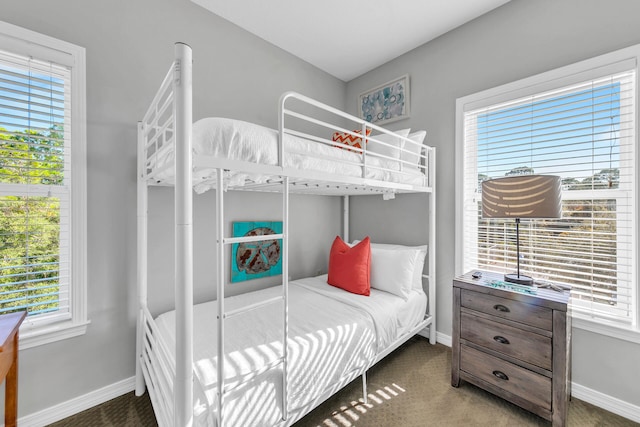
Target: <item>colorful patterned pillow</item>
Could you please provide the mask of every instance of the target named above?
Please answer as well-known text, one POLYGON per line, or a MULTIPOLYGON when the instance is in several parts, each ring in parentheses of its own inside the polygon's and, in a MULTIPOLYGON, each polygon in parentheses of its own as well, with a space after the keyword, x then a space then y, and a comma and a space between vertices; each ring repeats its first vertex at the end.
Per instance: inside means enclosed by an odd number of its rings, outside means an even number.
MULTIPOLYGON (((341 132, 335 132, 333 135, 332 140, 337 143, 342 144, 348 147, 354 147, 362 149, 362 138, 347 133, 341 132)), ((372 130, 368 128, 366 130, 366 136, 369 136, 372 130)), ((354 130, 353 133, 362 134, 361 130, 354 130)), ((348 151, 358 151, 356 150, 351 150, 345 147, 348 151)), ((367 139, 365 139, 365 144, 367 143, 367 139)))

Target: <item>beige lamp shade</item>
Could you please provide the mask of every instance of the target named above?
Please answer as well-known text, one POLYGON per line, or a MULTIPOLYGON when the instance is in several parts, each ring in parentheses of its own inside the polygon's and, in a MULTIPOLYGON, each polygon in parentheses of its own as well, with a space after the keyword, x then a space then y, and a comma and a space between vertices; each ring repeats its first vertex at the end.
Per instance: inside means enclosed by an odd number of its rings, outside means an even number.
POLYGON ((561 180, 560 176, 544 175, 517 175, 489 180, 482 182, 482 218, 560 218, 562 213, 561 196, 561 180))

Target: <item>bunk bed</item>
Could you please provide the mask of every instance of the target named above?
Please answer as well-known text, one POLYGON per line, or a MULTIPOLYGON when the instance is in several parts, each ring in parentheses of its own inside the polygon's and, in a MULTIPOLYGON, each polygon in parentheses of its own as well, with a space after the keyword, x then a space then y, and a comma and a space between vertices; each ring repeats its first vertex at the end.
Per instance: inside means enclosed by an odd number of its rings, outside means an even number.
POLYGON ((192 123, 192 54, 190 46, 176 42, 175 59, 138 128, 138 312, 136 356, 136 395, 141 396, 147 388, 160 426, 291 425, 358 376, 362 376, 363 398, 367 401, 366 371, 417 333, 429 328, 429 341, 435 344, 435 149, 389 131, 297 93, 287 92, 280 98, 278 131, 230 119, 205 119, 192 123), (326 275, 289 281, 289 194, 343 196, 343 239, 349 242, 349 197, 355 195, 379 195, 388 200, 400 193, 423 193, 426 197, 428 245, 416 248, 394 245, 370 245, 378 250, 416 254, 416 261, 406 293, 399 295, 373 288, 368 298, 328 285, 326 275), (157 185, 173 185, 175 198, 175 309, 154 317, 147 303, 148 287, 148 188, 157 185), (282 285, 225 298, 225 248, 238 243, 263 241, 267 239, 281 240, 282 285), (216 191, 216 301, 193 305, 192 193, 212 189, 216 191), (282 233, 263 236, 225 237, 224 201, 226 191, 262 191, 282 193, 282 233), (343 146, 327 135, 336 132, 362 144, 343 146))

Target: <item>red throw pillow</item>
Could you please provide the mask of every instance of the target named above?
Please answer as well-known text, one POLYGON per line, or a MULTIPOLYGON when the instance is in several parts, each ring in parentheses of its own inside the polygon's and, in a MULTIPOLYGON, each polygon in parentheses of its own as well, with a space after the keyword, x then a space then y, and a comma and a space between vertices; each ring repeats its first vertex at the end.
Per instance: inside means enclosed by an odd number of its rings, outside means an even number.
POLYGON ((368 236, 356 245, 352 247, 348 245, 337 235, 332 245, 329 258, 328 277, 327 283, 355 294, 370 296, 370 271, 371 257, 370 240, 368 236))

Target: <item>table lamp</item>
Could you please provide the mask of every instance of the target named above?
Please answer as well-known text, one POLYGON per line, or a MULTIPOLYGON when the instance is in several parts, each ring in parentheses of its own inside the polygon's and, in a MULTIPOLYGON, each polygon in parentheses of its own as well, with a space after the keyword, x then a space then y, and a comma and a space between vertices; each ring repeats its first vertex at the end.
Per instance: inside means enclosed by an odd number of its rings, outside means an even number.
POLYGON ((482 218, 515 219, 516 225, 517 272, 513 274, 505 274, 504 280, 508 282, 526 285, 533 285, 532 277, 520 275, 519 227, 520 219, 560 218, 562 213, 561 198, 561 180, 560 176, 542 175, 519 175, 493 179, 482 182, 482 218))

